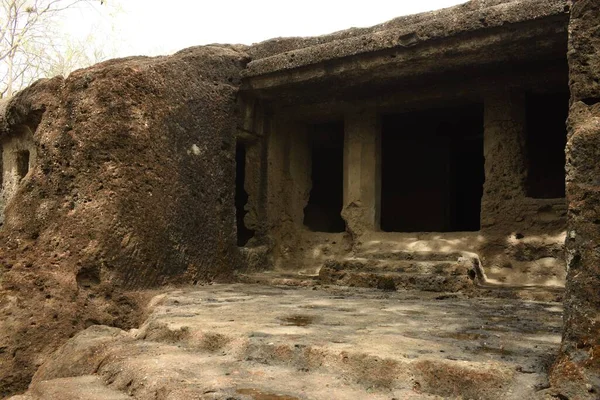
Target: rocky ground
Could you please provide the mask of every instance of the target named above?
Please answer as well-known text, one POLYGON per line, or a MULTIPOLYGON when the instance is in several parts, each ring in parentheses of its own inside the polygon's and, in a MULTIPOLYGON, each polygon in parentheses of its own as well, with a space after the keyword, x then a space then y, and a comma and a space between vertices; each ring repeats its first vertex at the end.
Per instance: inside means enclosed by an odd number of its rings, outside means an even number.
POLYGON ((226 284, 177 289, 155 297, 151 303, 151 315, 140 328, 128 331, 96 325, 76 335, 39 368, 27 393, 11 400, 56 399, 229 399, 250 400, 339 399, 535 399, 548 387, 547 372, 560 343, 562 307, 560 303, 489 297, 470 298, 463 294, 410 291, 386 292, 378 290, 323 286, 293 287, 246 284, 226 284))

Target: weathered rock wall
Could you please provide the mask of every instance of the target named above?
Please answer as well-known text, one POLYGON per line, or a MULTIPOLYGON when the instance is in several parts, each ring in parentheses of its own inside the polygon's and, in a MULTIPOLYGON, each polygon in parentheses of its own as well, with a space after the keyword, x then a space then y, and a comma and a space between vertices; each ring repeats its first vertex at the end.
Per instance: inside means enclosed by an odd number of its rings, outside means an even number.
POLYGON ((58 78, 38 82, 15 96, 7 106, 1 121, 0 139, 17 136, 24 126, 30 130, 38 159, 22 180, 6 206, 4 225, 0 231, 0 395, 24 388, 44 356, 71 335, 88 325, 98 323, 126 327, 136 323, 138 297, 121 291, 167 284, 230 279, 236 261, 234 200, 236 99, 240 71, 248 60, 246 54, 233 48, 208 46, 188 49, 169 57, 114 60, 74 73, 66 79, 58 78))
MULTIPOLYGON (((271 115, 282 117, 283 112, 296 124, 313 121, 346 120, 347 138, 357 142, 345 150, 349 163, 343 216, 354 238, 365 232, 378 230, 377 163, 365 155, 374 155, 377 143, 359 142, 360 132, 369 129, 373 132, 365 137, 377 138, 375 125, 364 122, 379 115, 424 107, 439 107, 462 100, 466 102, 482 102, 485 109, 485 155, 486 177, 481 219, 482 240, 477 250, 484 264, 494 271, 487 277, 507 283, 521 284, 531 268, 535 268, 535 284, 559 284, 564 281, 563 243, 566 220, 566 207, 563 199, 536 199, 528 197, 526 186, 528 171, 526 106, 529 92, 567 91, 566 49, 569 2, 565 0, 472 1, 455 7, 417 15, 401 17, 370 28, 352 29, 314 38, 293 38, 275 39, 252 46, 248 51, 253 58, 243 73, 243 92, 264 102, 271 115), (358 117, 367 110, 370 117, 358 117)), ((305 233, 301 214, 307 199, 307 192, 293 193, 300 186, 310 188, 310 180, 301 175, 294 185, 275 183, 276 189, 290 198, 278 194, 269 209, 274 242, 285 243, 281 247, 289 260, 302 260, 292 250, 314 247, 307 241, 299 241, 300 233, 305 233)), ((294 156, 285 159, 285 144, 274 138, 269 145, 269 155, 276 149, 281 153, 268 163, 273 173, 268 179, 285 173, 285 163, 294 162, 294 156)), ((275 126, 269 135, 285 137, 290 129, 285 126, 275 126)), ((290 148, 298 154, 303 147, 295 143, 290 148)), ((275 251, 273 255, 276 261, 280 255, 275 251)), ((313 264, 312 256, 306 262, 313 264)))
POLYGON ((295 68, 327 60, 380 50, 394 46, 409 47, 431 40, 524 21, 560 14, 568 11, 567 0, 471 0, 457 6, 423 13, 399 17, 371 27, 349 29, 321 36, 307 37, 274 38, 252 46, 247 50, 253 59, 244 74, 249 76, 295 68))
POLYGON ((499 88, 485 97, 484 140, 485 172, 484 191, 481 206, 481 233, 486 239, 477 252, 481 257, 489 278, 515 284, 524 283, 523 278, 517 271, 529 271, 538 277, 527 283, 543 284, 564 282, 564 234, 566 222, 566 207, 564 199, 547 199, 531 198, 527 196, 528 155, 527 130, 527 110, 525 90, 513 88, 509 90, 499 88))
POLYGON ((565 306, 565 323, 561 353, 552 374, 553 384, 562 392, 563 398, 582 399, 597 399, 600 395, 600 297, 597 292, 600 287, 600 176, 600 70, 600 3, 595 0, 581 0, 574 3, 571 14, 569 48, 571 103, 568 125, 567 168, 568 230, 566 243, 568 271, 565 306))

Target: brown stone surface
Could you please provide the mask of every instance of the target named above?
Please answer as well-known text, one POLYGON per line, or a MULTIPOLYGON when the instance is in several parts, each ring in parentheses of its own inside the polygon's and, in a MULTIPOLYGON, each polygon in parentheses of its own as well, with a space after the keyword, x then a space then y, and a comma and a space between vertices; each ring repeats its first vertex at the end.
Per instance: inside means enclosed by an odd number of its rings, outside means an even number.
MULTIPOLYGON (((0 105, 0 142, 5 154, 0 210, 0 397, 24 389, 37 368, 36 382, 25 398, 121 398, 124 391, 143 400, 172 389, 174 398, 233 396, 230 386, 213 393, 204 382, 176 389, 173 382, 190 377, 177 369, 180 361, 196 369, 205 368, 216 382, 232 383, 225 371, 241 367, 243 385, 251 381, 257 372, 255 362, 240 364, 233 349, 222 363, 211 358, 239 328, 235 323, 200 346, 211 354, 199 361, 175 346, 186 345, 191 331, 153 326, 143 338, 111 328, 90 328, 57 352, 50 363, 43 363, 56 347, 89 325, 101 324, 126 329, 141 323, 150 292, 135 291, 158 286, 233 279, 235 269, 243 265, 248 272, 269 269, 282 284, 295 280, 276 275, 284 270, 310 287, 325 260, 334 260, 320 274, 326 282, 391 290, 406 288, 474 293, 476 283, 516 285, 560 286, 564 281, 565 200, 526 198, 525 93, 566 90, 566 28, 571 2, 564 0, 475 0, 456 7, 397 19, 370 28, 352 29, 320 37, 275 39, 252 46, 210 46, 187 49, 169 57, 116 59, 62 78, 40 81, 0 105), (450 103, 477 102, 485 109, 484 151, 486 176, 479 232, 380 232, 380 117, 385 113, 444 106, 450 103), (312 232, 303 222, 312 187, 309 126, 335 120, 345 126, 343 232, 312 232), (236 251, 234 194, 236 139, 246 147, 244 226, 254 232, 246 248, 236 251), (469 265, 457 263, 455 254, 468 254, 469 265), (28 168, 22 167, 18 152, 28 152, 28 168), (146 387, 145 372, 157 375, 157 381, 146 387), (174 370, 161 371, 158 360, 174 370), (420 251, 428 257, 413 260, 420 251)), ((599 270, 600 170, 600 46, 598 1, 575 1, 570 27, 569 62, 572 99, 569 128, 567 185, 570 227, 567 237, 569 270, 563 349, 552 376, 555 392, 572 399, 597 398, 600 388, 599 270)), ((419 386, 399 386, 399 398, 460 395, 496 399, 514 374, 511 366, 481 371, 423 360, 408 365, 419 386)), ((340 367, 331 352, 321 358, 370 387, 337 387, 336 398, 361 398, 357 393, 382 384, 369 376, 381 372, 379 360, 361 354, 340 367)), ((295 365, 297 347, 262 345, 259 356, 295 365)), ((273 379, 289 382, 298 371, 273 369, 273 379)), ((267 302, 245 312, 255 313, 258 327, 271 305, 267 302)), ((338 379, 335 374, 310 375, 311 386, 338 379)), ((430 326, 428 318, 410 321, 421 325, 420 338, 430 326)), ((259 389, 242 387, 241 398, 254 396, 259 389)), ((516 330, 509 340, 517 343, 527 333, 516 330)), ((517 386, 512 394, 515 399, 530 397, 517 386)), ((505 312, 496 304, 485 318, 505 312)), ((296 303, 283 301, 271 307, 296 307, 296 303)), ((298 381, 290 392, 306 389, 298 381)), ((481 306, 474 300, 460 306, 481 306)), ((420 293, 417 301, 431 298, 420 293)), ((211 309, 210 301, 199 310, 211 309)))
POLYGON ((235 284, 208 286, 171 291, 157 297, 154 309, 141 328, 125 332, 97 325, 79 333, 45 363, 37 373, 27 394, 36 400, 49 399, 48 395, 63 394, 61 400, 76 399, 87 389, 92 400, 98 393, 104 393, 103 399, 120 399, 119 393, 135 399, 205 400, 286 400, 425 399, 535 400, 539 390, 547 386, 547 371, 560 341, 561 303, 488 298, 468 298, 461 294, 409 291, 386 293, 380 291, 345 288, 290 288, 259 285, 235 284))
POLYGON ((58 78, 38 82, 11 98, 0 121, 0 138, 15 136, 23 126, 32 131, 38 160, 20 183, 5 210, 5 219, 0 234, 0 395, 23 389, 45 356, 70 336, 89 325, 98 323, 122 327, 134 327, 140 316, 139 302, 145 297, 132 292, 124 295, 123 290, 175 283, 230 279, 236 262, 233 200, 235 107, 240 72, 248 56, 232 48, 208 46, 188 49, 169 57, 113 60, 74 73, 66 79, 58 78))
POLYGON ((568 124, 567 163, 568 232, 566 241, 568 272, 565 303, 565 323, 561 353, 552 373, 552 383, 563 398, 580 399, 598 399, 600 395, 600 297, 597 292, 600 287, 600 163, 600 72, 600 2, 592 0, 575 1, 571 15, 569 49, 571 104, 568 124))
POLYGON ((381 130, 379 118, 375 110, 363 110, 363 112, 346 115, 344 131, 345 135, 344 160, 344 199, 341 214, 346 223, 346 230, 354 238, 367 231, 379 230, 379 217, 381 202, 380 185, 373 185, 373 182, 380 182, 381 170, 380 154, 381 150, 381 130))
POLYGON ((355 28, 317 37, 307 38, 280 38, 268 40, 253 46, 248 50, 253 58, 244 72, 244 76, 254 76, 282 70, 292 69, 328 60, 398 47, 405 48, 413 47, 429 41, 474 31, 556 15, 564 14, 568 9, 566 0, 475 0, 451 8, 413 15, 403 16, 369 28, 355 28))
MULTIPOLYGON (((565 199, 529 198, 525 186, 528 169, 525 106, 529 93, 567 92, 567 26, 569 6, 567 2, 515 2, 470 2, 450 9, 406 17, 373 28, 345 31, 317 38, 276 40, 259 44, 248 50, 255 58, 243 72, 242 94, 260 103, 266 117, 274 122, 257 132, 269 157, 265 172, 268 204, 261 217, 269 220, 269 228, 262 235, 271 246, 274 268, 315 270, 329 257, 347 256, 349 250, 358 254, 363 244, 377 243, 382 248, 393 242, 421 241, 427 232, 399 239, 396 234, 380 231, 380 161, 378 132, 383 115, 440 108, 459 103, 480 103, 485 110, 485 195, 482 203, 480 235, 458 232, 448 238, 449 246, 460 251, 472 251, 479 255, 490 282, 514 285, 564 285, 564 243, 566 219, 565 199), (310 170, 311 154, 302 138, 304 130, 313 122, 344 122, 344 202, 341 214, 346 224, 346 235, 313 233, 302 222, 311 187, 310 170), (412 29, 439 37, 416 42, 407 47, 392 45, 387 51, 361 50, 357 34, 375 40, 412 29), (254 75, 248 72, 259 63, 294 55, 297 51, 316 56, 304 64, 296 62, 254 75), (496 22, 493 27, 475 27, 483 14, 496 22), (339 52, 345 45, 357 52, 350 57, 339 52)), ((424 208, 407 210, 416 214, 434 212, 424 208)), ((419 135, 419 129, 414 127, 401 135, 419 135)))

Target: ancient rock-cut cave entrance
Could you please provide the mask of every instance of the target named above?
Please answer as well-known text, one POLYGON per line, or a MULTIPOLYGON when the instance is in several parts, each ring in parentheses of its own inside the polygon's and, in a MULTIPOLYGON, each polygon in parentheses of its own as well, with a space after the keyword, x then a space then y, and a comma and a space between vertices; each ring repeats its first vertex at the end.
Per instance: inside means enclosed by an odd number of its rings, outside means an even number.
POLYGON ((236 216, 237 238, 237 246, 245 246, 254 235, 254 231, 247 228, 244 219, 247 213, 246 208, 249 196, 244 187, 246 175, 246 147, 244 143, 238 142, 236 146, 236 185, 235 198, 236 216))
POLYGON ((561 93, 545 94, 527 94, 526 101, 527 135, 528 172, 526 186, 527 196, 533 198, 560 198, 565 197, 565 168, 566 122, 569 106, 569 93, 566 91, 561 93))
POLYGON ((23 179, 27 174, 29 170, 30 158, 30 154, 29 150, 23 150, 17 152, 15 160, 16 171, 19 179, 23 179))
POLYGON ((480 213, 484 179, 483 132, 483 105, 476 104, 465 106, 430 110, 384 116, 382 120, 382 166, 381 227, 382 231, 401 232, 431 232, 476 231, 480 229, 480 213))
POLYGON ((345 232, 345 223, 341 216, 341 211, 343 203, 343 158, 344 136, 344 126, 343 121, 310 125, 308 135, 311 158, 311 174, 312 186, 308 203, 304 210, 304 225, 313 231, 322 232, 345 232))
POLYGON ((12 128, 10 134, 0 140, 0 227, 4 222, 4 212, 6 207, 16 193, 21 182, 28 174, 31 168, 36 164, 37 156, 37 152, 33 140, 34 129, 27 125, 20 125, 12 128))

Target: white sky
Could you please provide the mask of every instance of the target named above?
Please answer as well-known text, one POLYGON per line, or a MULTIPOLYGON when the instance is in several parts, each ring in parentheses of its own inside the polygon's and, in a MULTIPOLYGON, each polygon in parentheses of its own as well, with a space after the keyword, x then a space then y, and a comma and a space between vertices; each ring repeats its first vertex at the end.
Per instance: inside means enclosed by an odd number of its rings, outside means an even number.
POLYGON ((288 36, 310 36, 324 34, 352 27, 362 27, 374 25, 399 16, 447 7, 465 2, 465 0, 300 0, 293 1, 277 0, 107 0, 108 6, 95 6, 92 10, 83 8, 69 13, 65 22, 67 30, 74 35, 84 37, 92 33, 95 42, 108 43, 113 47, 110 51, 114 56, 167 54, 191 46, 212 43, 237 43, 250 44, 275 37, 288 36), (114 5, 122 9, 115 13, 114 5))

